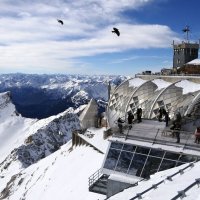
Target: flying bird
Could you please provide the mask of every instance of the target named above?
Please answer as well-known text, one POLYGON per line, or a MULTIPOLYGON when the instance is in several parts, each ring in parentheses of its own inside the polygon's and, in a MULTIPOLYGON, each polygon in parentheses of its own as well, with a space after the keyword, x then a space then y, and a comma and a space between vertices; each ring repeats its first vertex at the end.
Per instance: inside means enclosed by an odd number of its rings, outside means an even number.
POLYGON ((117 34, 117 36, 120 36, 120 33, 118 29, 114 27, 112 32, 117 34))
POLYGON ((58 24, 59 22, 62 26, 64 23, 62 20, 58 19, 57 18, 58 24))

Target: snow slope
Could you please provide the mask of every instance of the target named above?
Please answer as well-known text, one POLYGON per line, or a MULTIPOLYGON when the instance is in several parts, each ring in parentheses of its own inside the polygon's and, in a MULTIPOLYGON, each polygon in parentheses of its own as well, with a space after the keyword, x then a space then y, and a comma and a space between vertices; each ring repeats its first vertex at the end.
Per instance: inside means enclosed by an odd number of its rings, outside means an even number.
MULTIPOLYGON (((194 164, 194 167, 189 167, 183 171, 183 174, 179 173, 170 180, 167 180, 167 177, 170 176, 175 173, 189 165, 190 164, 185 164, 181 166, 167 170, 159 172, 154 175, 151 176, 150 180, 146 181, 139 182, 138 186, 132 187, 121 192, 109 198, 109 200, 129 200, 135 196, 139 193, 141 193, 152 186, 154 184, 156 184, 163 180, 165 181, 159 185, 156 189, 153 189, 146 193, 142 195, 142 199, 147 200, 169 200, 176 196, 177 195, 179 191, 183 190, 189 186, 191 184, 198 178, 200 178, 199 174, 200 162, 194 164)), ((196 185, 186 192, 186 197, 183 199, 188 200, 199 200, 200 198, 199 187, 200 186, 196 185)))
MULTIPOLYGON (((18 173, 25 168, 35 163, 56 151, 64 144, 70 140, 71 140, 72 132, 74 130, 80 129, 80 123, 78 117, 74 112, 73 108, 70 108, 63 112, 58 115, 50 117, 46 119, 38 120, 28 119, 24 118, 16 112, 15 107, 12 103, 9 92, 0 94, 0 161, 0 178, 5 179, 4 182, 8 182, 13 175, 18 173)), ((0 192, 5 186, 0 180, 0 192)))
MULTIPOLYGON (((18 173, 14 176, 9 181, 5 181, 5 179, 0 179, 0 184, 4 184, 4 188, 1 191, 0 195, 0 199, 9 197, 9 200, 18 200, 22 199, 33 200, 37 199, 48 200, 54 200, 56 199, 63 200, 67 199, 72 200, 101 200, 106 199, 104 195, 89 192, 88 187, 88 178, 96 171, 101 167, 102 162, 104 158, 104 155, 95 150, 91 147, 85 146, 80 146, 71 148, 71 140, 68 143, 64 145, 56 152, 23 170, 18 173)), ((103 129, 97 130, 91 129, 92 134, 103 134, 103 129)), ((104 143, 103 138, 98 136, 96 138, 100 143, 104 143)), ((95 139, 94 135, 93 142, 95 139)))
POLYGON ((22 134, 28 132, 30 126, 34 124, 37 121, 33 119, 28 119, 24 118, 20 115, 17 112, 14 105, 12 104, 10 92, 6 92, 4 93, 0 93, 0 162, 4 159, 6 155, 20 143, 24 140, 24 135, 22 134))

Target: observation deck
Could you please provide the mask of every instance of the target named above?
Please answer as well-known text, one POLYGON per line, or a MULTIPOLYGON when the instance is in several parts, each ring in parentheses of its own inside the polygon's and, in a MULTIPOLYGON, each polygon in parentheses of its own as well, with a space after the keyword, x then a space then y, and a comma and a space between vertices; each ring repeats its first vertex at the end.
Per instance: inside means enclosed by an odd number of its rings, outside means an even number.
POLYGON ((113 136, 112 140, 117 141, 121 141, 131 143, 144 143, 149 146, 156 145, 162 145, 163 149, 166 145, 166 148, 174 147, 173 149, 179 152, 188 151, 196 151, 192 153, 196 153, 200 155, 200 144, 195 143, 195 138, 194 133, 195 132, 191 131, 180 130, 180 143, 176 143, 176 136, 173 132, 173 130, 170 130, 170 125, 166 128, 165 122, 161 122, 154 120, 143 119, 141 123, 136 122, 133 124, 131 129, 129 129, 128 125, 124 122, 123 129, 123 134, 120 134, 120 133, 117 127, 112 128, 113 136))

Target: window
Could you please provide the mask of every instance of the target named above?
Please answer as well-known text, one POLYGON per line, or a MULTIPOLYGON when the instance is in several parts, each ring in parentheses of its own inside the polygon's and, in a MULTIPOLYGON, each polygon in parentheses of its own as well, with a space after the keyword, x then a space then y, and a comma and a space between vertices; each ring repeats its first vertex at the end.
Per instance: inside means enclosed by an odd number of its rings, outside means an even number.
POLYGON ((116 171, 122 172, 126 173, 129 167, 131 160, 133 156, 133 153, 123 151, 120 156, 116 169, 116 171))
POLYGON ((159 167, 161 162, 161 158, 152 157, 148 157, 145 167, 142 173, 142 177, 147 178, 149 178, 150 175, 156 173, 159 167))
POLYGON ((170 152, 166 152, 165 157, 166 159, 177 160, 178 160, 178 159, 180 155, 180 154, 170 152))
POLYGON ((191 155, 187 155, 173 152, 166 151, 161 149, 157 149, 140 146, 129 144, 117 142, 112 142, 105 161, 103 168, 130 175, 146 178, 149 178, 150 175, 155 173, 155 172, 164 170, 175 167, 175 166, 179 166, 185 163, 192 162, 199 160, 199 157, 191 155))
POLYGON ((179 161, 186 162, 193 162, 197 160, 197 157, 196 156, 182 155, 181 154, 179 161))
POLYGON ((132 175, 141 176, 141 173, 144 166, 145 162, 147 158, 147 156, 138 154, 135 154, 134 156, 128 172, 128 174, 132 175))
POLYGON ((145 147, 142 147, 138 146, 136 150, 137 153, 146 154, 148 154, 150 149, 145 147))
POLYGON ((132 152, 135 151, 136 147, 137 146, 126 144, 124 144, 123 149, 123 150, 132 152))
POLYGON ((151 149, 151 150, 149 155, 162 158, 164 154, 164 151, 163 150, 155 149, 151 149))
POLYGON ((118 159, 120 154, 120 151, 119 150, 111 149, 110 149, 108 154, 107 157, 104 167, 108 169, 114 170, 118 159))
POLYGON ((167 160, 165 158, 162 162, 161 166, 159 170, 160 171, 161 171, 172 168, 176 166, 176 162, 171 160, 167 160))
POLYGON ((111 147, 112 148, 118 149, 122 149, 123 144, 122 143, 112 142, 111 147))

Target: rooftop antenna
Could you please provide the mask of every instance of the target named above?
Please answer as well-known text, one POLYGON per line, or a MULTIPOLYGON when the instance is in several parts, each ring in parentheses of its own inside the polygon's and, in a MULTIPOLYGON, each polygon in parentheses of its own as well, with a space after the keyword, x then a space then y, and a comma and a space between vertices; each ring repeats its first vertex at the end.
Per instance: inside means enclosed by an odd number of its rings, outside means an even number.
POLYGON ((190 28, 187 24, 183 30, 182 30, 185 34, 186 32, 186 40, 189 44, 189 36, 190 28))

